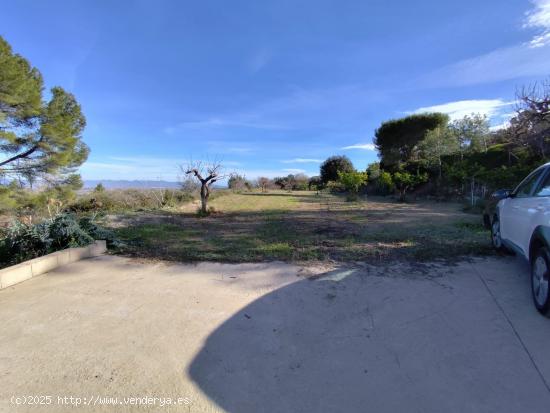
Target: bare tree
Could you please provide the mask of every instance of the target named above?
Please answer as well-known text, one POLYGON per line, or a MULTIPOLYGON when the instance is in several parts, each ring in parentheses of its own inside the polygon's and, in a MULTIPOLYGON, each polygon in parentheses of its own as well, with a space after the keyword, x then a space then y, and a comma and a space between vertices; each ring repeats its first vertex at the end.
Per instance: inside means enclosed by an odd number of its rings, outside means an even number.
POLYGON ((257 179, 258 185, 261 189, 262 192, 267 192, 267 190, 271 183, 271 181, 269 178, 265 177, 260 177, 257 179))
POLYGON ((550 79, 548 81, 523 88, 517 92, 518 104, 516 108, 516 115, 510 121, 511 126, 516 143, 521 146, 528 146, 534 149, 542 158, 546 158, 549 150, 550 118, 550 79))
POLYGON ((186 166, 180 166, 181 170, 187 175, 193 175, 200 183, 201 209, 201 213, 206 214, 208 211, 208 201, 211 191, 211 185, 226 177, 222 173, 222 166, 220 162, 209 162, 205 163, 198 161, 200 162, 191 162, 186 166))

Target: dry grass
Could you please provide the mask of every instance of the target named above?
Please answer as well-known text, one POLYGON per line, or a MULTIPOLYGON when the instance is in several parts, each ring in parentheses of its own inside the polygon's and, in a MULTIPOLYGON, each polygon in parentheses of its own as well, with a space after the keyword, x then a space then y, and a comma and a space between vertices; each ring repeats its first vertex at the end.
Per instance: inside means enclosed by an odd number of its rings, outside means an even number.
POLYGON ((482 227, 480 217, 463 213, 458 204, 428 203, 400 204, 388 199, 370 198, 351 203, 337 196, 312 192, 294 192, 272 191, 268 193, 229 194, 215 198, 211 204, 217 212, 209 217, 199 218, 194 214, 193 205, 176 213, 144 213, 111 216, 109 222, 128 245, 120 252, 136 256, 160 258, 181 261, 212 260, 237 262, 271 260, 276 259, 290 261, 321 260, 381 262, 395 260, 408 260, 449 259, 468 254, 483 254, 490 251, 489 239, 482 227))

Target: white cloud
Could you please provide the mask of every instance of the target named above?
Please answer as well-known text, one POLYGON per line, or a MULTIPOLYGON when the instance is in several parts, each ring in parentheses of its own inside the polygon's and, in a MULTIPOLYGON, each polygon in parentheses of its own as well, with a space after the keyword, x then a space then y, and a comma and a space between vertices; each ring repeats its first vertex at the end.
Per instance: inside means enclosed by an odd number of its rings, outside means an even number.
POLYGON ((283 171, 288 173, 291 174, 295 174, 306 173, 306 171, 302 169, 292 168, 285 168, 287 169, 283 169, 283 171))
POLYGON ((527 12, 524 24, 524 28, 542 29, 542 33, 535 35, 528 45, 533 48, 538 48, 550 43, 550 0, 535 0, 531 2, 534 4, 534 9, 527 12))
POLYGON ((357 143, 357 144, 346 146, 340 149, 348 150, 351 149, 359 149, 371 151, 375 151, 376 149, 375 145, 371 143, 357 143))
POLYGON ((433 87, 462 86, 501 81, 527 77, 547 76, 550 71, 550 0, 533 0, 534 8, 526 13, 523 28, 536 31, 530 41, 496 49, 475 57, 465 59, 443 67, 428 74, 421 79, 422 84, 433 87))
POLYGON ((514 46, 498 49, 483 55, 457 62, 439 69, 429 74, 423 79, 423 83, 432 87, 462 86, 494 82, 525 77, 547 76, 550 71, 550 45, 542 45, 536 48, 532 47, 527 43, 514 46))
MULTIPOLYGON (((134 157, 116 156, 112 156, 105 160, 97 161, 87 161, 80 167, 80 171, 85 179, 94 179, 155 180, 159 179, 164 180, 177 181, 182 174, 180 169, 180 165, 185 165, 190 160, 185 158, 174 158, 154 157, 138 156, 134 157)), ((240 162, 232 161, 226 161, 220 160, 221 164, 226 168, 242 166, 240 162)))
POLYGON ((293 159, 280 161, 283 163, 289 164, 294 163, 320 163, 323 161, 318 159, 300 158, 295 158, 293 159))
POLYGON ((502 116, 507 109, 516 102, 507 102, 500 99, 479 99, 477 100, 465 100, 450 102, 442 104, 418 108, 411 113, 416 113, 439 112, 448 114, 451 120, 454 120, 462 118, 473 113, 477 113, 488 116, 490 118, 497 116, 502 116))
POLYGON ((230 127, 237 128, 264 129, 272 129, 277 130, 286 128, 282 125, 273 123, 259 122, 252 119, 247 119, 243 116, 237 116, 239 115, 225 118, 221 117, 214 117, 193 121, 186 121, 178 123, 177 124, 164 127, 163 132, 169 135, 173 135, 179 132, 187 130, 199 130, 219 128, 226 128, 230 127))

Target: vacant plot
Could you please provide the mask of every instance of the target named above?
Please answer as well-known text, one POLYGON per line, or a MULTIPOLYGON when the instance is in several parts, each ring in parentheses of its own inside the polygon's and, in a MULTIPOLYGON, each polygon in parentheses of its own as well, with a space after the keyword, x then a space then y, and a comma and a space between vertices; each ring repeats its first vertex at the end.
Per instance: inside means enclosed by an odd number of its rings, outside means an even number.
POLYGON ((328 259, 338 261, 362 260, 374 262, 402 259, 427 260, 437 258, 446 259, 469 254, 482 254, 490 251, 490 243, 478 216, 463 213, 459 204, 437 203, 397 203, 388 199, 370 198, 351 203, 338 196, 311 192, 292 192, 275 191, 268 193, 255 193, 229 194, 218 197, 211 202, 217 213, 201 219, 195 215, 195 206, 191 205, 178 212, 141 213, 107 216, 107 224, 115 229, 125 245, 120 251, 128 255, 183 261, 209 261, 244 262, 271 260, 300 261, 328 259))

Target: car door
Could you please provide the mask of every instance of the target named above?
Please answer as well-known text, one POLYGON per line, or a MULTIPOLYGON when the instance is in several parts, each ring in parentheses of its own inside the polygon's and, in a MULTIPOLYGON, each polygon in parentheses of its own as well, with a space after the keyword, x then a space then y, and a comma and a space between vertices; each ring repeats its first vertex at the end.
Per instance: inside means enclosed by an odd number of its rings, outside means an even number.
POLYGON ((499 211, 500 225, 502 238, 506 241, 513 243, 515 247, 520 249, 524 255, 528 256, 528 244, 532 231, 530 223, 533 221, 533 217, 537 212, 537 207, 540 202, 540 198, 534 196, 534 192, 538 188, 538 184, 542 177, 546 175, 547 167, 543 167, 534 171, 523 180, 514 191, 511 197, 502 200, 499 204, 499 211))

